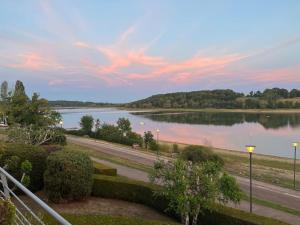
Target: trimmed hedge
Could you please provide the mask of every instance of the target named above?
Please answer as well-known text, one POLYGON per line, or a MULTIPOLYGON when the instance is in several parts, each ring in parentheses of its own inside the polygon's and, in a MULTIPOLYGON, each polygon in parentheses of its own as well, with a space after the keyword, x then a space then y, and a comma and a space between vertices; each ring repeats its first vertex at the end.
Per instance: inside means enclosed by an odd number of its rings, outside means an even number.
MULTIPOLYGON (((119 199, 132 202, 140 203, 151 207, 161 212, 166 212, 168 202, 166 198, 153 196, 153 192, 160 187, 155 185, 139 181, 132 180, 122 177, 112 177, 101 175, 94 175, 94 183, 92 193, 93 196, 99 197, 119 199)), ((288 224, 274 219, 256 215, 252 214, 236 209, 224 206, 217 204, 214 210, 208 211, 204 214, 200 216, 199 220, 199 224, 204 225, 256 225, 286 225, 288 224)), ((179 218, 179 216, 171 212, 168 212, 169 215, 179 218)))
POLYGON ((9 160, 13 157, 17 156, 19 160, 18 161, 14 160, 14 163, 16 163, 15 168, 8 168, 8 172, 12 174, 16 179, 20 180, 22 175, 21 168, 21 163, 27 159, 32 165, 32 170, 29 175, 30 177, 30 182, 29 189, 34 192, 42 189, 44 184, 43 175, 46 168, 46 160, 48 155, 45 149, 35 146, 20 144, 6 143, 8 144, 2 145, 1 152, 0 165, 3 166, 6 164, 7 160, 9 160))
MULTIPOLYGON (((148 220, 139 219, 137 218, 117 217, 105 215, 81 215, 63 214, 64 218, 65 218, 71 223, 75 225, 142 225, 140 224, 147 225, 178 225, 178 223, 167 222, 148 220)), ((44 223, 45 221, 47 225, 58 225, 59 223, 55 221, 53 220, 55 219, 48 217, 50 216, 45 216, 44 219, 44 223)))
POLYGON ((113 168, 103 164, 95 162, 93 162, 94 172, 94 174, 98 174, 110 176, 116 176, 117 174, 117 169, 115 168, 113 168))
POLYGON ((84 153, 76 151, 64 150, 63 151, 55 152, 49 155, 47 162, 47 168, 44 174, 45 193, 49 199, 54 202, 59 202, 62 200, 80 200, 85 198, 90 195, 92 187, 93 181, 93 167, 92 162, 88 155, 84 153))

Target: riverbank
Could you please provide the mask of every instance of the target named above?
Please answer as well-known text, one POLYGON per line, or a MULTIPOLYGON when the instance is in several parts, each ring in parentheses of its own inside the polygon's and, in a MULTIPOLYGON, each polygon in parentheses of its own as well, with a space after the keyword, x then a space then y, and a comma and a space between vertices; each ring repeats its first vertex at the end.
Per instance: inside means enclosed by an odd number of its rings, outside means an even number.
MULTIPOLYGON (((254 151, 253 156, 253 178, 256 180, 287 188, 293 188, 294 163, 293 159, 275 156, 260 154, 256 154, 254 151)), ((225 163, 225 170, 234 175, 245 177, 249 177, 249 154, 246 152, 234 151, 236 150, 223 149, 211 147, 212 151, 213 151, 222 157, 225 163)), ((185 143, 178 143, 166 141, 161 140, 160 143, 164 145, 170 145, 177 144, 181 152, 185 147, 190 145, 185 143)), ((300 177, 300 167, 296 167, 296 177, 300 177)), ((296 185, 300 190, 300 179, 296 180, 296 185)), ((300 164, 299 158, 295 163, 300 164)))
POLYGON ((281 114, 288 113, 299 113, 300 115, 300 109, 225 109, 207 108, 203 109, 183 108, 149 108, 151 109, 145 108, 138 108, 118 107, 114 107, 122 110, 133 111, 137 111, 162 112, 200 112, 219 113, 277 113, 281 114))

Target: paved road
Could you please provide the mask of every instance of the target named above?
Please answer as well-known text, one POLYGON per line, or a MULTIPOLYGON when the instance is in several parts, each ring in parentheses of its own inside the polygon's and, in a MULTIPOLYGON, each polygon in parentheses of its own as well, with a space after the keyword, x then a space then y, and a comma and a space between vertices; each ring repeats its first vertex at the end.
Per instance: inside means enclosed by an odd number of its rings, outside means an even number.
MULTIPOLYGON (((128 159, 151 166, 157 159, 157 155, 150 153, 146 153, 126 147, 120 146, 113 144, 101 141, 78 137, 68 136, 68 140, 72 142, 83 146, 87 146, 96 150, 109 154, 128 159)), ((253 196, 262 199, 274 202, 287 207, 291 208, 300 209, 300 192, 275 186, 261 182, 255 181, 253 183, 253 196)), ((249 192, 249 180, 245 178, 240 177, 236 177, 241 187, 245 192, 249 192)), ((139 179, 146 175, 140 172, 135 171, 136 175, 131 174, 132 178, 139 179)), ((165 157, 160 157, 164 160, 172 160, 171 158, 165 157)), ((117 171, 121 174, 124 168, 117 171)))

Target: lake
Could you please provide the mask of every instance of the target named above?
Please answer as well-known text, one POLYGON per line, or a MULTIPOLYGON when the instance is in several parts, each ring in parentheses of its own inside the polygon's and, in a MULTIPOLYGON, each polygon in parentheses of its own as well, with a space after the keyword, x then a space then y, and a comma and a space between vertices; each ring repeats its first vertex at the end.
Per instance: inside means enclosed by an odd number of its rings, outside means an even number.
POLYGON ((255 113, 219 113, 197 112, 150 112, 148 111, 138 112, 122 110, 112 108, 84 109, 62 109, 58 110, 62 115, 65 128, 79 128, 79 122, 81 117, 85 115, 92 115, 95 119, 99 118, 101 122, 115 124, 119 117, 125 117, 130 120, 134 131, 141 134, 145 131, 152 131, 156 138, 156 130, 160 129, 159 139, 181 143, 198 144, 233 150, 244 151, 245 145, 252 144, 257 146, 254 152, 263 154, 286 157, 292 158, 294 152, 290 142, 296 141, 300 141, 300 114, 295 113, 281 114, 255 113), (140 125, 142 121, 145 125, 140 125))

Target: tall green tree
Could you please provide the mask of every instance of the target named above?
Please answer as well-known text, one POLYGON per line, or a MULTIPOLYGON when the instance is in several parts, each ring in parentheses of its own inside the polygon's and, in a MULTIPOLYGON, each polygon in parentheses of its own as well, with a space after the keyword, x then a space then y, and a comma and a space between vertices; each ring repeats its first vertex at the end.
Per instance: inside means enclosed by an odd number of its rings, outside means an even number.
POLYGON ((158 184, 163 187, 157 191, 156 194, 166 197, 169 201, 168 209, 175 211, 181 215, 182 224, 190 225, 191 221, 193 225, 197 225, 199 213, 205 213, 205 210, 212 210, 216 201, 223 203, 230 201, 237 203, 241 200, 241 192, 238 185, 233 177, 230 176, 223 172, 221 168, 212 162, 198 163, 194 163, 180 160, 169 162, 165 162, 162 160, 155 163, 154 169, 150 175, 150 179, 154 184, 158 184))
POLYGON ((8 95, 8 83, 9 82, 5 81, 1 84, 1 100, 4 101, 7 99, 8 95))
POLYGON ((84 134, 90 135, 92 132, 92 130, 94 126, 94 119, 93 117, 89 115, 86 115, 82 117, 80 121, 80 125, 81 129, 82 130, 84 134))
POLYGON ((150 143, 154 142, 154 138, 152 137, 154 137, 151 131, 146 131, 148 132, 144 132, 144 138, 143 136, 144 140, 145 148, 148 149, 148 148, 150 144, 150 143))
POLYGON ((127 133, 131 132, 132 128, 131 129, 131 124, 129 120, 130 119, 124 118, 119 118, 117 122, 117 125, 120 130, 123 134, 127 134, 127 133))

